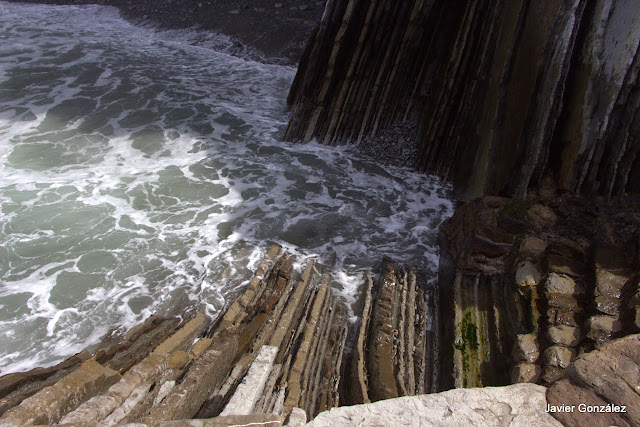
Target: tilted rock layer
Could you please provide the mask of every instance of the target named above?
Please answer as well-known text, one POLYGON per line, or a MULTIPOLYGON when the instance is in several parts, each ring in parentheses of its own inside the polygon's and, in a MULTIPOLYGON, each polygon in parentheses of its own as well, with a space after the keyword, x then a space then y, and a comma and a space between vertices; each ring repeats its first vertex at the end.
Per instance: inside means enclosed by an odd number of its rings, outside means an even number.
POLYGON ((471 195, 494 194, 521 195, 550 177, 557 186, 579 193, 609 195, 640 191, 640 96, 638 76, 640 69, 640 28, 637 24, 640 3, 628 0, 488 0, 470 1, 418 0, 396 2, 377 0, 329 0, 325 14, 302 59, 288 99, 293 111, 284 139, 307 141, 316 138, 327 144, 358 143, 384 129, 413 117, 417 120, 418 169, 458 182, 471 195))
POLYGON ((266 424, 285 417, 296 407, 310 416, 339 404, 338 386, 347 332, 347 308, 333 295, 328 274, 320 274, 313 261, 309 261, 301 275, 293 269, 294 257, 275 245, 267 254, 243 294, 214 323, 200 313, 179 325, 175 320, 152 318, 128 333, 118 345, 98 351, 94 356, 83 352, 54 367, 0 377, 0 425, 64 424, 87 425, 116 425, 138 423, 155 426, 167 421, 200 418, 246 416, 258 412, 272 416, 262 419, 266 424))
POLYGON ((365 279, 364 294, 364 302, 359 323, 354 331, 354 341, 341 383, 344 390, 344 404, 358 404, 404 396, 411 396, 437 391, 437 370, 433 370, 436 363, 439 343, 438 338, 437 299, 435 286, 427 287, 412 269, 403 266, 395 267, 388 259, 384 259, 377 280, 369 276, 365 279))

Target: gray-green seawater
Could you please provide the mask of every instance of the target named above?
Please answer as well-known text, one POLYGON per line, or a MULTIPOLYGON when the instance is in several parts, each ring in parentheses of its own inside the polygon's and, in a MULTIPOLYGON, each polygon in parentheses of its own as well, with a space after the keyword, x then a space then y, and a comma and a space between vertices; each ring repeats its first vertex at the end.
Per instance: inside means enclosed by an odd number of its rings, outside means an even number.
POLYGON ((286 123, 285 98, 296 69, 248 61, 223 53, 228 39, 199 31, 163 32, 134 26, 122 20, 116 9, 97 6, 48 6, 0 2, 0 373, 7 373, 52 364, 86 347, 96 346, 108 331, 128 328, 152 314, 177 314, 186 306, 201 307, 214 317, 245 284, 270 244, 279 243, 300 255, 300 269, 305 257, 315 256, 330 266, 336 289, 348 304, 355 300, 363 274, 385 255, 423 267, 433 280, 437 261, 436 233, 439 223, 453 212, 447 187, 434 178, 360 159, 347 148, 332 148, 313 143, 305 145, 277 142, 286 123))

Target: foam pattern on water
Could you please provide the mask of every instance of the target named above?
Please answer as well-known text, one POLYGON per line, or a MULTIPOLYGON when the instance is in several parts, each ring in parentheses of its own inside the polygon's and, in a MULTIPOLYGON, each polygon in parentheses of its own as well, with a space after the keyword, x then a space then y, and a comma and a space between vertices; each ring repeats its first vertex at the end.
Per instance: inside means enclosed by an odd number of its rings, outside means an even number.
POLYGON ((311 255, 330 266, 337 292, 350 304, 354 301, 364 273, 384 255, 421 266, 434 274, 437 261, 436 228, 454 210, 446 187, 436 179, 395 168, 384 168, 353 155, 348 148, 336 149, 313 143, 302 145, 276 142, 286 123, 285 100, 295 69, 246 61, 218 51, 214 35, 192 32, 161 32, 126 24, 114 8, 29 5, 0 2, 0 278, 0 368, 4 374, 56 362, 88 346, 95 346, 111 330, 128 328, 154 313, 175 314, 185 306, 200 306, 214 317, 243 287, 271 243, 278 242, 301 256, 298 267, 311 255))

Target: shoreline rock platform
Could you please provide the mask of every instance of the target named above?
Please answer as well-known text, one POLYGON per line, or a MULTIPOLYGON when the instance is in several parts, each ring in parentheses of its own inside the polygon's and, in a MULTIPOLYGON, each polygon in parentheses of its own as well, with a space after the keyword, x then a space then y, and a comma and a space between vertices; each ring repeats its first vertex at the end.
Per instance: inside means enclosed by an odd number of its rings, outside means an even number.
MULTIPOLYGON (((376 280, 365 277, 364 309, 356 326, 348 325, 343 305, 331 294, 329 278, 313 265, 298 275, 291 271, 289 255, 278 253, 266 258, 246 292, 214 323, 200 315, 183 321, 153 318, 131 331, 116 347, 77 354, 58 366, 0 377, 0 422, 9 425, 64 423, 92 425, 134 422, 149 425, 301 425, 314 416, 319 424, 374 425, 404 408, 416 408, 415 418, 401 422, 449 425, 476 417, 484 408, 499 408, 485 415, 500 424, 516 424, 536 410, 545 424, 575 426, 640 425, 640 210, 637 197, 640 172, 638 149, 638 39, 629 2, 547 2, 545 7, 528 8, 528 2, 469 2, 462 8, 450 8, 446 2, 360 2, 332 0, 303 57, 288 100, 293 112, 285 139, 306 141, 315 138, 332 145, 352 141, 384 145, 400 136, 416 140, 418 168, 456 182, 468 197, 498 194, 516 198, 488 196, 465 203, 441 228, 441 253, 436 305, 424 305, 424 288, 412 278, 411 269, 385 262, 376 280), (566 410, 583 404, 593 408, 622 408, 610 412, 566 410), (436 329, 427 329, 422 316, 435 311, 436 329), (524 393, 520 402, 512 402, 513 389, 524 393), (400 396, 454 389, 415 398, 400 396), (612 65, 617 71, 613 80, 606 73, 612 65), (560 409, 545 415, 545 405, 560 409)), ((145 8, 121 1, 138 19, 145 8)), ((233 9, 223 16, 242 16, 242 9, 233 9)), ((184 9, 196 13, 193 3, 184 9)))
MULTIPOLYGON (((198 313, 185 320, 152 317, 128 332, 118 344, 98 350, 94 355, 84 350, 56 366, 0 376, 0 426, 49 425, 101 426, 129 424, 155 426, 303 425, 311 419, 310 425, 378 425, 383 421, 430 425, 457 425, 461 422, 515 425, 579 425, 587 420, 595 425, 637 425, 640 421, 640 334, 620 334, 590 336, 588 331, 575 343, 546 340, 544 330, 515 335, 512 348, 502 356, 483 351, 482 337, 487 337, 495 345, 501 345, 499 330, 486 326, 478 315, 484 296, 471 316, 476 326, 465 325, 465 316, 442 317, 449 311, 427 302, 425 287, 412 269, 383 260, 379 274, 364 277, 364 301, 358 323, 349 324, 347 307, 332 293, 330 275, 311 258, 301 273, 293 269, 294 257, 276 245, 269 250, 244 292, 214 321, 198 313), (624 413, 547 412, 549 407, 624 405, 624 413), (463 334, 452 339, 439 331, 454 329, 463 334), (500 378, 500 356, 510 379, 500 378), (428 313, 435 313, 436 321, 427 326, 428 313), (447 391, 445 384, 452 379, 456 389, 447 391), (471 341, 471 330, 475 331, 475 347, 471 341)), ((530 286, 535 279, 554 292, 541 290, 538 299, 547 298, 568 281, 559 280, 560 272, 547 273, 545 281, 529 267, 515 274, 530 286)), ((508 300, 490 310, 497 319, 510 305, 526 303, 523 307, 535 307, 538 301, 531 297, 508 300)), ((446 308, 450 297, 455 307, 463 300, 464 289, 439 301, 446 308)), ((525 237, 528 244, 519 248, 540 252, 542 245, 525 237)), ((494 208, 502 202, 495 198, 483 201, 494 208)), ((503 291, 519 292, 522 286, 515 283, 503 291)), ((625 301, 637 312, 640 306, 630 299, 625 301)), ((548 317, 538 315, 540 325, 548 317)), ((534 324, 525 322, 512 328, 534 324)))
POLYGON ((83 352, 54 367, 0 377, 0 425, 37 425, 50 424, 91 425, 117 425, 131 423, 159 425, 166 421, 218 416, 235 418, 257 413, 272 414, 261 420, 266 421, 285 419, 294 408, 300 407, 312 415, 338 404, 338 382, 347 334, 347 312, 343 304, 334 297, 329 285, 329 274, 319 272, 312 259, 300 275, 293 270, 294 257, 274 245, 268 252, 243 294, 214 323, 200 313, 178 324, 177 319, 151 318, 129 332, 118 345, 100 350, 94 355, 83 352))
POLYGON ((362 403, 434 391, 435 384, 434 357, 437 351, 437 330, 426 328, 427 314, 438 311, 428 304, 423 286, 414 271, 403 266, 394 267, 390 260, 384 259, 377 280, 370 274, 365 279, 365 301, 360 323, 349 326, 346 306, 332 294, 330 275, 311 259, 300 274, 293 269, 294 257, 275 245, 269 250, 246 289, 226 311, 213 321, 198 313, 185 320, 152 317, 128 332, 118 344, 98 350, 93 356, 86 350, 55 366, 0 377, 0 425, 34 425, 53 424, 82 425, 115 425, 131 423, 157 425, 174 420, 254 416, 268 414, 261 422, 307 420, 328 409, 350 403, 362 403))

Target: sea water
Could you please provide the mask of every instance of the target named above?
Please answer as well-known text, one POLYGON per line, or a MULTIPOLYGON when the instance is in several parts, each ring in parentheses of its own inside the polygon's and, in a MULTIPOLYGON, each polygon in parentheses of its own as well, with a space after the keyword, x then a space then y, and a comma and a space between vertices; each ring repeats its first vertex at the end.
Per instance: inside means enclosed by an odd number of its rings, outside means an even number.
POLYGON ((298 270, 307 257, 316 257, 328 266, 337 292, 348 305, 354 302, 362 285, 362 276, 386 255, 425 270, 427 281, 434 281, 437 261, 436 227, 454 210, 448 187, 431 177, 361 159, 349 149, 278 142, 287 120, 285 99, 296 69, 251 61, 225 54, 229 39, 201 31, 158 31, 129 24, 111 7, 26 5, 0 1, 0 374, 53 364, 87 347, 96 346, 109 331, 125 330, 153 314, 176 315, 187 307, 198 307, 214 317, 243 288, 270 244, 279 243, 299 256, 298 270))

